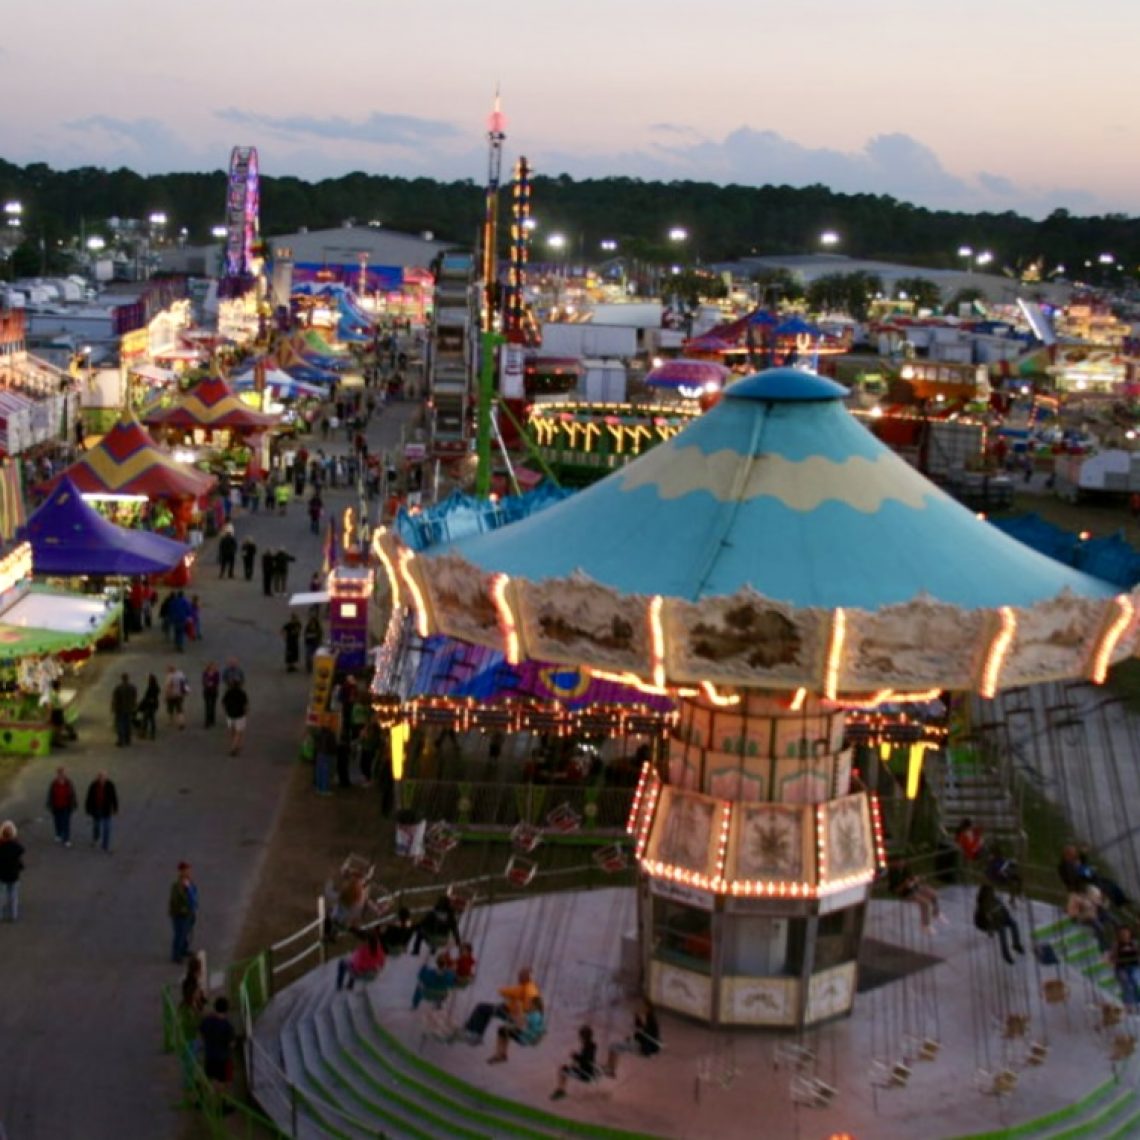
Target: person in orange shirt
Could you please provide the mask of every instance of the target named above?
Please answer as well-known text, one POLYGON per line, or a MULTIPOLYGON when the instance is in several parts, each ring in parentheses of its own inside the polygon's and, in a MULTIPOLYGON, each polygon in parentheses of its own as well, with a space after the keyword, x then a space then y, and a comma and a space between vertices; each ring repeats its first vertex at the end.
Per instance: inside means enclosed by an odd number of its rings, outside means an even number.
POLYGON ((468 1018, 464 1031, 468 1043, 476 1045, 481 1043, 487 1026, 493 1016, 519 1025, 524 1022, 526 1013, 531 1009, 536 998, 542 998, 538 985, 534 982, 530 968, 525 967, 519 970, 517 984, 500 988, 499 994, 503 1001, 498 1004, 487 1002, 479 1003, 468 1018))

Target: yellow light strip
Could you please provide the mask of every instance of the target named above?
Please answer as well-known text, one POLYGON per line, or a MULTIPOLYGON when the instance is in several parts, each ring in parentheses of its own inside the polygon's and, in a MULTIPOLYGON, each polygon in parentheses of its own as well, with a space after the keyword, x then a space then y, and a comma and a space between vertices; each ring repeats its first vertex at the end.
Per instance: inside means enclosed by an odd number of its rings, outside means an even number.
POLYGON ((416 616, 417 633, 422 637, 428 637, 430 630, 427 608, 424 597, 412 573, 411 564, 413 556, 412 552, 405 548, 399 551, 399 564, 401 576, 413 601, 413 606, 416 616))
POLYGON ((344 510, 342 517, 342 547, 345 552, 349 553, 354 549, 355 541, 355 513, 352 507, 348 506, 344 510))
POLYGON ((393 610, 402 605, 399 575, 381 540, 386 532, 386 528, 379 528, 373 538, 372 546, 373 554, 379 559, 385 570, 392 594, 393 610))
POLYGON ((652 821, 660 795, 662 786, 660 780, 651 780, 648 793, 650 798, 642 819, 642 824, 636 839, 635 858, 640 860, 646 848, 651 828, 652 821))
POLYGON ((1130 598, 1123 594, 1113 600, 1118 609, 1118 614, 1103 636, 1095 654, 1091 678, 1094 684, 1104 684, 1114 650, 1130 624, 1134 613, 1134 607, 1130 598))
POLYGON ((876 708, 883 704, 916 703, 924 703, 937 699, 941 694, 941 689, 936 688, 917 692, 901 692, 890 689, 880 690, 868 699, 858 699, 838 696, 835 700, 824 702, 830 707, 840 707, 852 710, 867 710, 876 708))
POLYGON ((991 699, 997 690, 997 684, 1001 670, 1017 629, 1016 615, 1011 607, 1000 607, 1001 627, 991 645, 983 671, 979 694, 986 699, 991 699))
POLYGON ((795 692, 789 705, 789 710, 794 712, 802 709, 806 700, 807 692, 807 688, 798 688, 795 692))
POLYGON ((625 829, 627 833, 632 835, 639 816, 640 805, 648 780, 649 775, 652 770, 652 765, 650 761, 645 761, 642 766, 632 803, 630 809, 625 829))
POLYGON ((506 659, 509 664, 516 665, 519 661, 519 642, 517 626, 506 593, 510 578, 505 574, 500 573, 495 575, 492 581, 490 593, 499 619, 499 627, 503 637, 506 659))
POLYGON ((654 685, 633 673, 617 673, 590 668, 586 670, 593 678, 633 687, 648 695, 661 696, 671 696, 670 692, 667 687, 654 685))
POLYGON ((739 704, 741 700, 740 694, 721 694, 711 682, 701 681, 700 688, 711 703, 720 707, 731 707, 739 704))
POLYGON ((905 794, 907 800, 915 800, 918 794, 925 753, 933 745, 929 742, 919 741, 910 745, 908 752, 908 767, 905 794))
POLYGON ((715 865, 715 879, 721 885, 717 888, 723 891, 725 887, 724 872, 726 867, 730 825, 732 816, 731 804, 723 802, 720 808, 722 818, 715 865))
POLYGON ((653 683, 659 687, 664 687, 665 683, 664 650, 664 632, 661 617, 661 613, 663 606, 663 596, 657 595, 650 600, 648 607, 648 615, 651 651, 652 655, 652 669, 653 683))
POLYGON ((831 635, 831 639, 828 651, 824 687, 824 695, 829 699, 834 700, 836 696, 838 674, 845 640, 846 628, 845 611, 841 608, 837 608, 834 612, 831 635))

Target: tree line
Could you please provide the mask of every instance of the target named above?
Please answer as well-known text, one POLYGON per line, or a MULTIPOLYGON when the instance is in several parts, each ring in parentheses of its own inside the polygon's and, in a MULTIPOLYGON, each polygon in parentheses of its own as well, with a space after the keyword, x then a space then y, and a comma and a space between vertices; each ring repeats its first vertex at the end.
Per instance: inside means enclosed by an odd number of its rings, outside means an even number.
MULTIPOLYGON (((543 237, 556 232, 565 238, 557 260, 591 262, 602 261, 601 242, 615 242, 620 255, 665 264, 682 258, 687 264, 704 264, 752 255, 781 255, 817 251, 822 232, 839 234, 838 251, 853 257, 875 258, 930 268, 963 267, 962 246, 993 254, 991 269, 1017 275, 1063 276, 1109 286, 1135 281, 1140 262, 1140 219, 1120 214, 1078 216, 1059 208, 1040 221, 1011 212, 971 214, 929 209, 885 195, 836 193, 821 184, 807 187, 720 185, 693 181, 656 182, 621 176, 578 180, 563 175, 533 178, 531 202, 537 220, 533 260, 555 260, 543 237), (682 243, 667 236, 679 228, 686 233, 682 243)), ((22 167, 0 160, 0 196, 22 204, 21 233, 38 260, 58 269, 85 236, 112 236, 109 218, 144 219, 157 211, 167 215, 167 240, 210 241, 210 230, 224 221, 227 172, 142 175, 130 170, 86 167, 60 171, 39 162, 22 167)), ((426 232, 466 247, 475 246, 484 211, 484 188, 470 180, 448 182, 357 173, 311 182, 290 176, 261 178, 261 232, 266 236, 373 221, 401 232, 426 232)), ((501 211, 509 211, 509 187, 501 191, 501 211)), ((500 228, 505 254, 507 226, 500 228)))

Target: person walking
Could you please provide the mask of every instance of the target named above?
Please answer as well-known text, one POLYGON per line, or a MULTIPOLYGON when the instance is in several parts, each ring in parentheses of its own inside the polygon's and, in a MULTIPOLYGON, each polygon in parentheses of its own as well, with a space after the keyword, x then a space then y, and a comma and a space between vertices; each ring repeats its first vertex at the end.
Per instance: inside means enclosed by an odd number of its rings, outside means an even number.
POLYGON ((236 559, 238 551, 238 544, 232 524, 228 523, 224 527, 219 540, 218 550, 219 572, 219 578, 233 578, 236 559))
POLYGON ((181 963, 190 953, 190 946, 199 908, 199 900, 198 889, 191 876, 191 865, 184 861, 178 864, 177 877, 171 888, 168 903, 168 912, 172 925, 172 962, 181 963))
POLYGON ((189 686, 185 673, 172 663, 167 669, 163 685, 163 695, 169 722, 176 725, 180 730, 184 730, 186 726, 184 707, 185 698, 189 690, 189 686))
POLYGON ((310 532, 314 535, 320 534, 320 524, 323 511, 323 503, 319 492, 314 492, 308 503, 308 511, 310 526, 310 532))
POLYGON ((245 674, 236 657, 230 656, 227 660, 225 668, 223 669, 221 677, 223 686, 227 689, 236 684, 245 684, 245 674))
POLYGON ((282 633, 285 643, 285 665, 288 672, 295 672, 300 655, 300 646, 302 631, 302 624, 294 612, 282 628, 282 633))
POLYGON ((116 746, 122 747, 130 745, 131 741, 133 721, 138 707, 138 690, 131 682, 128 674, 123 672, 118 685, 112 690, 111 707, 116 733, 116 746))
POLYGON ((204 705, 204 726, 208 728, 216 725, 216 710, 221 684, 221 672, 212 660, 204 668, 201 677, 202 692, 204 705))
POLYGON ((157 716, 161 698, 161 686, 155 674, 151 673, 148 677, 147 685, 142 698, 138 705, 138 713, 140 738, 153 740, 156 738, 157 716))
POLYGON ((247 537, 241 544, 241 556, 245 581, 251 581, 253 577, 254 573, 257 550, 257 545, 252 539, 247 537))
POLYGON ((116 786, 107 776, 106 771, 99 771, 87 790, 85 800, 85 813, 93 819, 92 846, 101 845, 104 853, 110 853, 110 847, 113 816, 118 813, 119 805, 116 786))
POLYGON ((264 596, 271 597, 273 593, 275 564, 273 551, 266 549, 261 556, 262 583, 264 596))
POLYGON ((176 652, 185 652, 185 640, 191 617, 191 606, 183 591, 178 590, 171 601, 169 615, 174 645, 176 652))
POLYGON ((318 611, 318 607, 314 606, 310 608, 303 630, 303 637, 305 664, 306 673, 312 673, 314 655, 320 647, 323 640, 323 630, 318 611))
POLYGON ((230 755, 235 756, 240 753, 246 727, 249 699, 242 683, 238 682, 227 687, 222 699, 223 708, 227 719, 227 727, 229 731, 230 755))
POLYGON ((24 867, 23 861, 24 847, 17 841, 18 831, 16 825, 10 820, 6 820, 0 827, 0 883, 4 888, 5 894, 3 912, 4 919, 9 922, 17 922, 19 915, 19 880, 24 867))
POLYGON ((296 559, 283 548, 278 548, 273 557, 273 589, 276 594, 285 595, 288 589, 289 566, 296 559))
POLYGON ((52 814, 56 841, 67 847, 71 846, 70 834, 71 818, 77 806, 76 790, 64 767, 60 766, 57 770, 56 775, 50 784, 47 795, 46 805, 52 814))

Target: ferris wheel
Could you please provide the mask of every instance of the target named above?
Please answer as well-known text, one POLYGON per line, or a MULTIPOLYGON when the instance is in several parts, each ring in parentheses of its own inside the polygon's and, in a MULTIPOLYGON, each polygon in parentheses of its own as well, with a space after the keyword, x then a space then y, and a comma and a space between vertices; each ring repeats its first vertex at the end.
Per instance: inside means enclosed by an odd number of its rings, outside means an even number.
POLYGON ((231 152, 226 203, 226 247, 225 264, 226 276, 236 278, 251 275, 255 248, 259 232, 259 171, 256 147, 234 147, 231 152))

